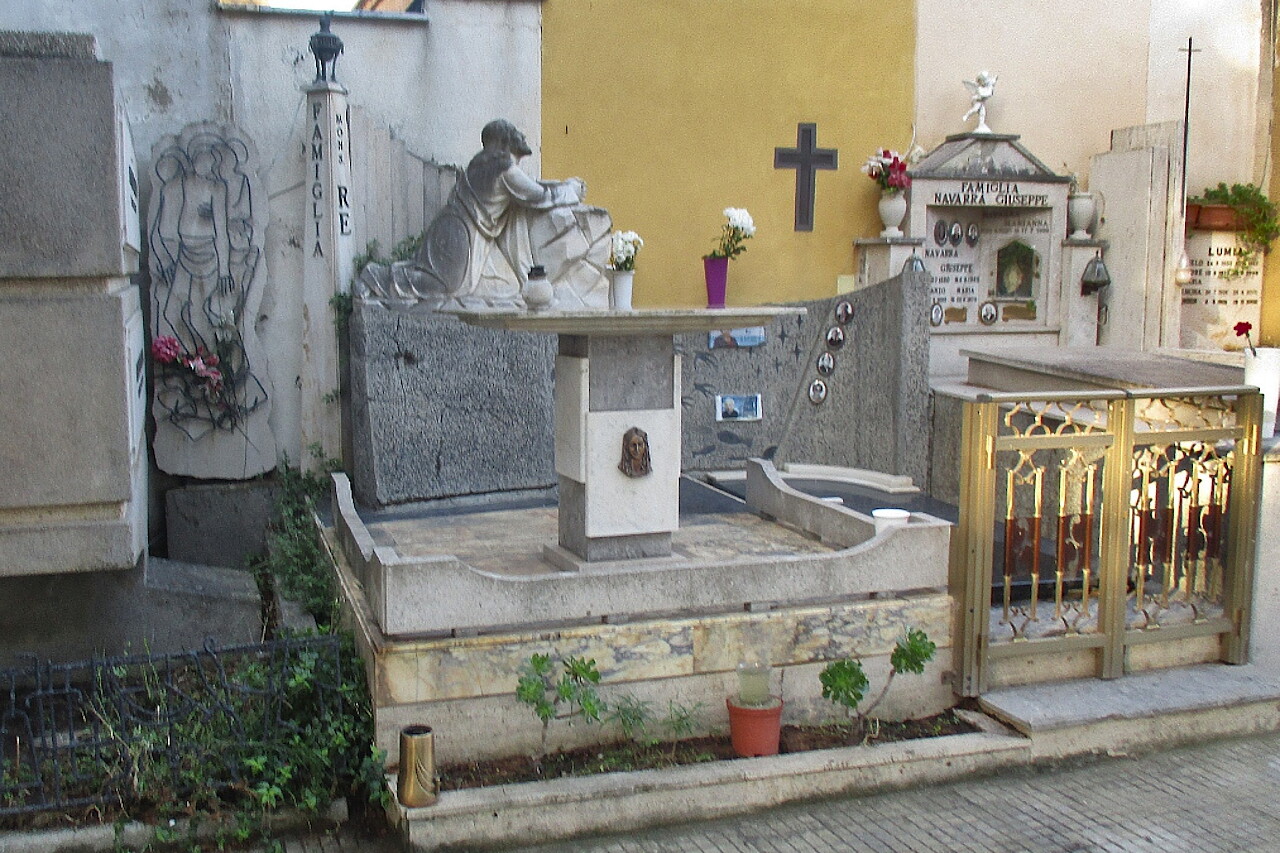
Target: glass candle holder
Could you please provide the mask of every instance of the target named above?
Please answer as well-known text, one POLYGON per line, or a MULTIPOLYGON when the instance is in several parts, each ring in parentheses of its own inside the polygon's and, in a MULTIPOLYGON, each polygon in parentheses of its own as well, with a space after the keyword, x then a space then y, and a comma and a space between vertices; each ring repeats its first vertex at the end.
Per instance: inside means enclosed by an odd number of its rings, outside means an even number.
POLYGON ((739 705, 757 707, 767 705, 770 699, 769 678, 770 669, 768 665, 761 663, 743 662, 738 665, 737 671, 739 682, 739 705))

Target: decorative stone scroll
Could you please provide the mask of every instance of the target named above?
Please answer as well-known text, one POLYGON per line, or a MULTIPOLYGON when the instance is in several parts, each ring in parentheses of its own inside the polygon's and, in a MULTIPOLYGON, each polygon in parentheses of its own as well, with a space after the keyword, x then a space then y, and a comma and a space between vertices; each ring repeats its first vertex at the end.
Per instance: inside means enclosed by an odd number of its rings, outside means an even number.
POLYGON ((266 222, 265 196, 255 200, 257 152, 249 138, 232 126, 200 123, 187 126, 178 136, 164 136, 152 149, 149 231, 152 319, 151 355, 156 382, 152 409, 157 425, 154 447, 157 466, 171 474, 208 478, 244 479, 266 472, 276 465, 275 443, 268 424, 271 394, 265 352, 254 329, 266 279, 262 245, 266 222))

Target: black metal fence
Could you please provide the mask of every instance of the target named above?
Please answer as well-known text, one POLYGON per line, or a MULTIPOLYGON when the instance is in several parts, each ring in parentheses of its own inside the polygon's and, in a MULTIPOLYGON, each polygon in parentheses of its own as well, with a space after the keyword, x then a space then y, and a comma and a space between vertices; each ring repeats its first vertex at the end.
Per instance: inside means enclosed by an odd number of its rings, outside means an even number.
POLYGON ((188 797, 201 790, 236 793, 282 757, 288 744, 306 735, 310 721, 346 712, 340 637, 324 636, 170 654, 106 658, 74 663, 38 663, 0 672, 0 818, 96 805, 188 797))

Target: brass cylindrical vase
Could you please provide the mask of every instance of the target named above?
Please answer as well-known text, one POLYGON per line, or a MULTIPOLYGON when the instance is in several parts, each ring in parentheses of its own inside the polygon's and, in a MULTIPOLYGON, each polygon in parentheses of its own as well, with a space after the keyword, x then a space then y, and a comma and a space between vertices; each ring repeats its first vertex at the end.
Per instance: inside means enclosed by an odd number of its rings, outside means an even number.
POLYGON ((412 808, 433 805, 437 800, 433 733, 431 727, 424 725, 410 725, 402 729, 400 735, 400 757, 397 781, 398 800, 404 806, 412 808))

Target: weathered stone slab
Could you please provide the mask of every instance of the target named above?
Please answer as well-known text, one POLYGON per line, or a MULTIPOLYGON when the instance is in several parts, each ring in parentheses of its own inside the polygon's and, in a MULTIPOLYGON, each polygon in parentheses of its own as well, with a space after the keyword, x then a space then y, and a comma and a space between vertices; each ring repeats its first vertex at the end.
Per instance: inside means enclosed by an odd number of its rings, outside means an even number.
POLYGON ((0 36, 0 91, 5 92, 6 119, 0 125, 0 185, 5 186, 6 200, 0 208, 0 232, 7 236, 0 244, 0 279, 14 279, 124 276, 136 271, 139 245, 136 171, 130 138, 115 88, 112 64, 96 59, 91 35, 6 33, 0 36))
POLYGON ((233 483, 198 485, 170 489, 165 495, 168 553, 172 560, 226 567, 243 567, 249 559, 266 553, 266 526, 273 510, 274 489, 263 480, 250 483, 233 483))

